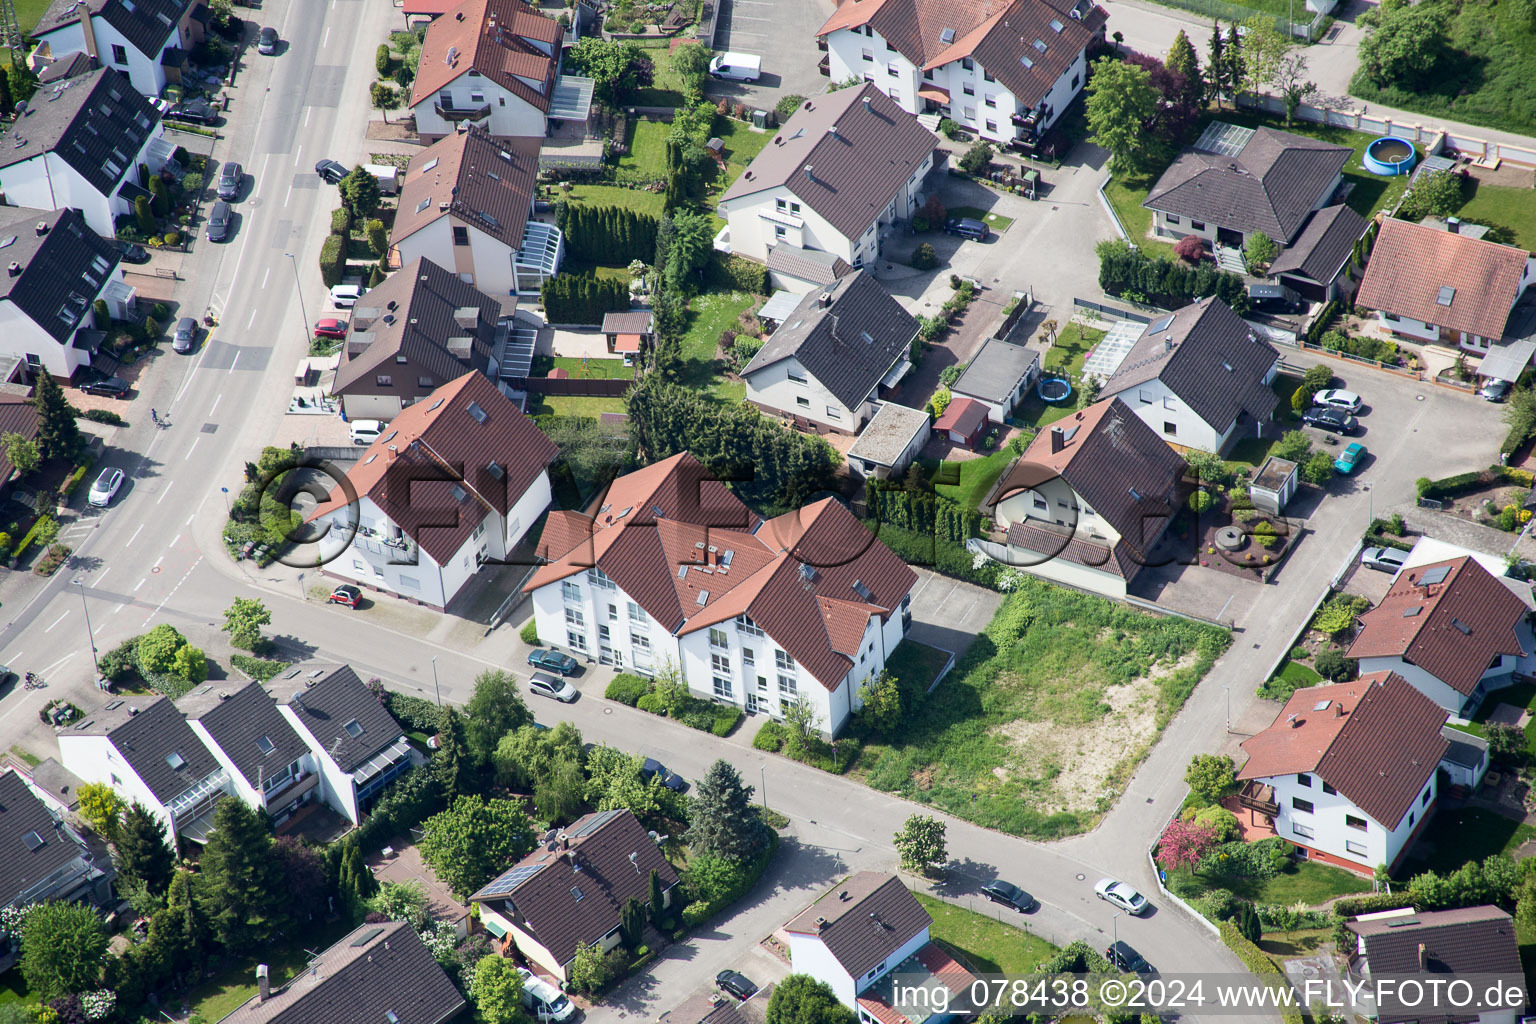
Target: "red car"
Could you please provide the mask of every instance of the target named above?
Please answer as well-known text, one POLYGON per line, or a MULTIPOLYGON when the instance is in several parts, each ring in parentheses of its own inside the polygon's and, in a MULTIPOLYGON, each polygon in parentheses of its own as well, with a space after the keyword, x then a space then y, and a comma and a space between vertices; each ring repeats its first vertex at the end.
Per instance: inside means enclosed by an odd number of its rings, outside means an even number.
POLYGON ((335 588, 328 599, 328 603, 340 604, 355 609, 359 606, 362 598, 361 592, 358 587, 350 585, 340 585, 335 588))
POLYGON ((348 321, 334 318, 326 318, 317 322, 314 332, 317 337, 323 337, 339 339, 345 339, 348 329, 348 321))

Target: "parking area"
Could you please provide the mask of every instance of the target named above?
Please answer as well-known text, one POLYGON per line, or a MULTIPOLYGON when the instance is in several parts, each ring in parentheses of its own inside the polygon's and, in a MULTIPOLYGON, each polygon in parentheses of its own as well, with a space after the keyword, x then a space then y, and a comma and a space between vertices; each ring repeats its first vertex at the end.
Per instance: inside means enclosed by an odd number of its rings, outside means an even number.
POLYGON ((712 80, 706 90, 712 98, 725 97, 761 109, 771 109, 783 95, 794 94, 810 96, 824 92, 830 81, 819 73, 818 65, 823 53, 807 38, 836 8, 829 0, 720 0, 714 50, 740 52, 761 56, 762 75, 755 84, 712 80))
POLYGON ((920 642, 952 652, 958 657, 993 616, 1002 601, 1002 595, 994 591, 939 575, 918 567, 919 579, 912 592, 913 621, 908 635, 920 642))

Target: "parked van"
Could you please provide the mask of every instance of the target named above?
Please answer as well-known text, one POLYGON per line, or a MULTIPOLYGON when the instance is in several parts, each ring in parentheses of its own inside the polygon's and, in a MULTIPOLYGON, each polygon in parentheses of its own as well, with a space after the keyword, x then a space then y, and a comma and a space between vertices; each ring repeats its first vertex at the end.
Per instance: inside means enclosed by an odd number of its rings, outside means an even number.
POLYGON ((759 78, 761 73, 761 56, 735 52, 726 52, 713 57, 709 67, 709 73, 713 78, 755 83, 759 78))
POLYGON ((381 193, 385 195, 395 195, 399 193, 401 173, 399 168, 387 165, 367 164, 363 169, 377 179, 381 193))
POLYGON ((523 978, 522 1000, 525 1006, 538 1021, 565 1022, 575 1015, 576 1009, 567 996, 557 988, 524 968, 519 968, 518 972, 523 978))

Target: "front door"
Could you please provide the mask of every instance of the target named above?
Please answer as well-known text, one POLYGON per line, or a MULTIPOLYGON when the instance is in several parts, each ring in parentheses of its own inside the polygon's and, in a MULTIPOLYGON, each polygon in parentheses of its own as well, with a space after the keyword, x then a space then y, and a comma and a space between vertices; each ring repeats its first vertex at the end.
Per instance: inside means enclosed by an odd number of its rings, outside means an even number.
POLYGON ((1217 227, 1217 243, 1230 248, 1243 248, 1244 240, 1242 233, 1228 228, 1217 227))
POLYGON ((758 699, 755 693, 748 692, 745 697, 745 712, 750 715, 756 714, 758 710, 758 699))

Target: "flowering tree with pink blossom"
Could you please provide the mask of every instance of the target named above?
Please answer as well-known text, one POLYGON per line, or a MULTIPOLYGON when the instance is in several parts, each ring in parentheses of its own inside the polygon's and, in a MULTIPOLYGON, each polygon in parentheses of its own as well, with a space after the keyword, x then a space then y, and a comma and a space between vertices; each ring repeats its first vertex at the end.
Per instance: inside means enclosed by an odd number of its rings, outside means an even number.
POLYGON ((1176 818, 1169 824, 1160 838, 1156 859, 1167 869, 1172 870, 1186 865, 1192 868, 1216 845, 1218 838, 1216 830, 1212 825, 1176 818))

